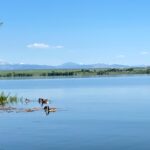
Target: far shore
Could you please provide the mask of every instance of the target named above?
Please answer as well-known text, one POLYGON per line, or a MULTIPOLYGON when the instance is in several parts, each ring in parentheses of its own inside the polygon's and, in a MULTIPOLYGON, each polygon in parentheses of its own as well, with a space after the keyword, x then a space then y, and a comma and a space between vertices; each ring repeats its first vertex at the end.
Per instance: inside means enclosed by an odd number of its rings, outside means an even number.
POLYGON ((148 67, 146 68, 143 67, 139 68, 112 68, 94 69, 66 69, 48 70, 14 70, 0 71, 0 80, 7 79, 49 79, 66 78, 92 78, 97 77, 95 78, 102 77, 111 77, 126 76, 149 75, 150 75, 150 68, 148 67))

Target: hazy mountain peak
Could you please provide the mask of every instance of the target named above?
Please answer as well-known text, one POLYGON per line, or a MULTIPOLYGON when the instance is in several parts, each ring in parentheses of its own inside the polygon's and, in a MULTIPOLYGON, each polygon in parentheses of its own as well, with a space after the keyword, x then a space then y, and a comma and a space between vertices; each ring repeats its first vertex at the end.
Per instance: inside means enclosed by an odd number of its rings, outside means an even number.
POLYGON ((12 64, 2 61, 0 61, 0 70, 25 70, 40 69, 87 69, 92 68, 90 69, 99 68, 127 68, 131 67, 131 66, 116 64, 111 64, 113 65, 101 63, 93 64, 80 64, 72 62, 68 62, 61 65, 55 66, 44 65, 30 64, 19 63, 17 64, 12 64))
POLYGON ((76 65, 80 65, 80 64, 72 62, 67 62, 59 66, 71 66, 76 65))

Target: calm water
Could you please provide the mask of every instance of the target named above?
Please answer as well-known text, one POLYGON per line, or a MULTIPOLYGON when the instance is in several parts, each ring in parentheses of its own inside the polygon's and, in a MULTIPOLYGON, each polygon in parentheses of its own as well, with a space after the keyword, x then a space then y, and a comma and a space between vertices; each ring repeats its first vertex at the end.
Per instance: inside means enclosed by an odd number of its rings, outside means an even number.
POLYGON ((0 113, 0 150, 42 150, 49 150, 53 148, 53 150, 79 150, 77 149, 93 150, 149 150, 150 146, 149 142, 150 136, 150 76, 136 76, 134 77, 114 77, 92 78, 66 79, 33 79, 25 80, 0 80, 0 91, 11 92, 11 94, 26 97, 35 100, 35 101, 32 105, 38 105, 36 100, 40 97, 50 98, 52 101, 50 105, 58 108, 57 113, 50 113, 47 117, 43 110, 29 113, 15 113, 17 112, 9 113, 4 112, 0 113))

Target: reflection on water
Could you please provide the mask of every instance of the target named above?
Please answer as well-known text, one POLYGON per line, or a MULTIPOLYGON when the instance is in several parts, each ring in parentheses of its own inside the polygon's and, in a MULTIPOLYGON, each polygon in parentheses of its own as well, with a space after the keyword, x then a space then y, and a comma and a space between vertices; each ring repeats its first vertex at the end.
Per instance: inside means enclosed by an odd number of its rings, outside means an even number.
MULTIPOLYGON (((30 108, 39 107, 41 110, 30 113, 25 112, 19 113, 0 113, 0 149, 7 150, 24 150, 31 149, 42 150, 40 149, 49 150, 51 149, 56 150, 81 150, 79 149, 94 150, 149 150, 150 146, 149 142, 150 136, 150 77, 146 76, 137 76, 133 77, 114 77, 78 79, 28 80, 0 80, 0 91, 7 93, 17 94, 18 98, 22 96, 32 101, 30 102, 17 103, 17 108, 22 108, 26 109, 30 108), (38 103, 39 98, 46 98, 50 100, 51 103, 42 105, 38 103), (46 113, 44 109, 45 105, 51 108, 57 108, 57 113, 50 113, 46 107, 46 113)), ((16 104, 12 104, 11 107, 16 107, 16 104)))

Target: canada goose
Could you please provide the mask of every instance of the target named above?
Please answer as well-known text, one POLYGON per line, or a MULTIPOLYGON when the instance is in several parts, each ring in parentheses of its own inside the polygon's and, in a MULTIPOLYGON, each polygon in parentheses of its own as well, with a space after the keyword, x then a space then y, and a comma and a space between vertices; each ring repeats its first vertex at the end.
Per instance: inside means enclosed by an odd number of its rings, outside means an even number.
POLYGON ((40 98, 38 99, 40 100, 38 100, 40 104, 43 104, 41 105, 46 104, 48 103, 48 99, 40 98))
POLYGON ((45 112, 56 112, 56 108, 54 107, 50 108, 49 106, 45 106, 44 108, 45 112))

